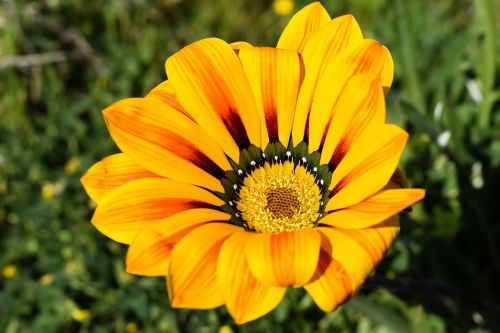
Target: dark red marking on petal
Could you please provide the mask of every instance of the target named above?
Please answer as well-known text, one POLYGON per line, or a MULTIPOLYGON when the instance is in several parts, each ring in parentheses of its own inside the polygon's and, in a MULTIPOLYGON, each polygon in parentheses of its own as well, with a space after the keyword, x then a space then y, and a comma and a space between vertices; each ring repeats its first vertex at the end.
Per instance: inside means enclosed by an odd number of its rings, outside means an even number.
POLYGON ((235 140, 236 144, 242 149, 246 148, 250 146, 250 141, 243 123, 236 109, 232 107, 228 107, 230 108, 222 115, 222 119, 225 125, 229 132, 235 140))
POLYGON ((347 153, 349 148, 347 144, 344 140, 341 140, 338 144, 329 163, 329 167, 333 170, 338 166, 344 157, 347 153))
POLYGON ((343 188, 349 183, 349 180, 347 176, 346 176, 332 189, 330 193, 329 198, 331 198, 343 188))
POLYGON ((220 179, 224 176, 225 172, 211 159, 190 142, 177 134, 170 131, 164 128, 160 128, 150 124, 147 124, 141 121, 139 112, 135 112, 135 116, 138 121, 133 121, 134 115, 129 115, 127 121, 123 121, 121 117, 113 112, 106 115, 105 122, 111 122, 115 128, 149 142, 150 144, 158 146, 177 155, 178 156, 193 163, 193 164, 206 171, 218 179, 220 179), (134 123, 134 127, 129 125, 134 123))
POLYGON ((270 142, 280 141, 279 140, 278 125, 277 112, 276 107, 272 105, 271 105, 267 107, 266 106, 265 113, 266 125, 270 142))

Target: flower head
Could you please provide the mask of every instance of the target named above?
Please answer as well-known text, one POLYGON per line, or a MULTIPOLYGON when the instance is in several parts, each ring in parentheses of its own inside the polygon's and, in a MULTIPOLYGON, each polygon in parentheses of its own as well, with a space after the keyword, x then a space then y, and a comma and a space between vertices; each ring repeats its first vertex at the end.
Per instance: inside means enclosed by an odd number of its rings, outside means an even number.
POLYGON ((104 110, 107 127, 122 153, 110 156, 95 164, 82 178, 83 185, 97 205, 92 221, 96 228, 115 241, 129 245, 126 261, 126 270, 133 274, 166 276, 169 297, 173 307, 203 309, 225 305, 237 323, 251 321, 271 311, 282 300, 287 287, 304 287, 321 309, 331 311, 351 297, 378 263, 400 229, 395 214, 424 197, 424 190, 407 188, 405 178, 396 167, 408 136, 403 129, 385 122, 384 94, 392 84, 393 62, 387 49, 375 41, 364 39, 354 18, 349 15, 331 19, 320 3, 312 3, 297 13, 282 33, 276 48, 252 46, 243 42, 228 44, 220 39, 208 38, 189 45, 166 60, 168 80, 160 84, 145 97, 121 100, 104 110))

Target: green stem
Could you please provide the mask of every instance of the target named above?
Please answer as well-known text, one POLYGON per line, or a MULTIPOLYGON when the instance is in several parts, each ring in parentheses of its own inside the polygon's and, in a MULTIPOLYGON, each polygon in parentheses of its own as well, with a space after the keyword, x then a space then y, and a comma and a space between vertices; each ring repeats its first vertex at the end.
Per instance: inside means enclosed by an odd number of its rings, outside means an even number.
POLYGON ((480 29, 484 35, 484 39, 482 47, 482 55, 479 73, 482 82, 483 94, 483 99, 478 116, 478 121, 480 128, 487 128, 489 124, 491 110, 493 105, 492 94, 494 86, 495 76, 495 10, 493 0, 475 0, 476 17, 480 29))

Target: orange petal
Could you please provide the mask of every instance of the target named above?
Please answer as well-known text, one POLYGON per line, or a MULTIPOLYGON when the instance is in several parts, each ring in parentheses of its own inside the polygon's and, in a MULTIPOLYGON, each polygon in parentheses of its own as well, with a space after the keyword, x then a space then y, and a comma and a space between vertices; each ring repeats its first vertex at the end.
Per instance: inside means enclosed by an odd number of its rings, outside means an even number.
POLYGON ((287 148, 293 120, 293 116, 299 87, 300 75, 300 66, 298 54, 294 51, 284 50, 266 47, 242 48, 238 54, 246 74, 249 80, 252 90, 257 99, 257 104, 261 120, 261 124, 265 124, 262 128, 262 146, 265 147, 269 141, 273 142, 278 140, 287 148))
POLYGON ((309 138, 309 144, 315 147, 314 150, 318 147, 322 147, 320 164, 330 164, 333 170, 338 165, 344 156, 350 149, 355 141, 372 125, 381 126, 385 121, 385 102, 379 76, 367 73, 352 76, 342 91, 333 109, 332 116, 327 124, 325 133, 310 133, 309 138))
POLYGON ((82 177, 81 180, 83 186, 90 197, 98 204, 106 194, 115 189, 135 179, 148 178, 156 178, 160 177, 137 164, 125 154, 119 153, 107 157, 93 165, 82 177))
POLYGON ((302 141, 305 130, 306 124, 317 83, 327 64, 339 53, 343 50, 360 43, 363 37, 360 29, 356 21, 352 15, 346 15, 335 18, 327 23, 312 36, 308 42, 302 54, 305 70, 305 76, 301 86, 298 100, 294 125, 293 139, 296 144, 302 141))
POLYGON ((320 220, 320 223, 343 228, 363 228, 370 227, 377 224, 393 215, 410 206, 424 197, 425 191, 421 189, 395 189, 382 191, 353 206, 330 213, 320 220))
POLYGON ((332 259, 331 264, 335 267, 329 267, 322 278, 326 280, 318 279, 312 283, 313 288, 305 288, 314 295, 313 298, 323 310, 328 311, 333 310, 337 305, 335 299, 328 300, 326 296, 319 293, 322 288, 327 295, 335 294, 338 302, 342 302, 353 293, 355 293, 380 261, 399 231, 399 224, 396 216, 370 228, 360 229, 341 229, 329 227, 321 227, 317 229, 330 239, 332 246, 332 259), (346 275, 352 284, 346 285, 346 275), (336 280, 341 284, 334 285, 332 282, 336 280), (334 291, 335 287, 343 289, 334 291))
POLYGON ((301 286, 309 282, 312 278, 317 266, 319 257, 321 238, 316 229, 300 229, 293 232, 286 232, 273 234, 269 233, 259 233, 254 235, 248 242, 246 251, 249 265, 252 272, 257 279, 268 286, 280 286, 284 287, 293 286, 301 286))
POLYGON ((208 38, 189 45, 173 55, 166 62, 166 70, 180 102, 195 121, 223 148, 227 155, 235 161, 239 161, 239 150, 252 144, 261 147, 261 131, 258 113, 254 112, 257 108, 254 96, 250 93, 251 89, 235 51, 228 44, 221 40, 213 38, 208 38))
POLYGON ((117 102, 103 111, 110 133, 120 149, 144 167, 162 176, 188 183, 199 185, 217 191, 224 191, 219 180, 224 174, 224 170, 230 169, 230 165, 222 150, 199 126, 186 116, 157 99, 149 98, 132 98, 117 102))
POLYGON ((92 219, 94 226, 101 232, 112 239, 121 243, 130 244, 137 233, 151 223, 188 209, 223 205, 223 201, 210 192, 195 186, 161 178, 145 178, 130 182, 111 192, 99 203, 92 219))
POLYGON ((408 135, 405 131, 394 125, 385 125, 377 128, 356 142, 352 149, 347 153, 333 173, 330 189, 332 189, 331 196, 326 207, 327 212, 350 206, 358 203, 380 190, 388 183, 391 176, 395 170, 408 137, 408 135))
POLYGON ((229 220, 230 215, 213 209, 200 208, 188 210, 158 221, 138 232, 128 249, 126 260, 126 270, 128 273, 148 276, 165 276, 168 272, 168 265, 171 253, 176 243, 196 227, 209 222, 229 220))
MULTIPOLYGON (((391 85, 393 74, 393 64, 391 56, 389 52, 385 47, 374 41, 370 40, 363 40, 362 42, 343 50, 338 55, 327 61, 324 66, 323 71, 318 80, 312 96, 307 95, 307 91, 299 93, 299 99, 297 105, 296 115, 294 120, 293 137, 294 143, 302 141, 304 135, 303 131, 309 114, 309 123, 308 134, 319 133, 324 133, 328 121, 331 117, 336 100, 349 78, 356 74, 369 73, 380 75, 382 86, 391 85), (301 101, 303 97, 307 101, 301 101)), ((317 147, 309 146, 311 152, 317 147)))
POLYGON ((147 94, 145 98, 157 98, 168 106, 173 108, 179 111, 189 117, 189 116, 184 109, 180 104, 176 96, 171 83, 167 80, 158 85, 147 94))
POLYGON ((298 12, 292 17, 282 33, 277 44, 277 48, 294 50, 300 53, 304 50, 304 48, 312 36, 323 26, 330 21, 330 16, 320 2, 315 2, 306 6, 298 12))
POLYGON ((221 288, 227 309, 237 324, 242 324, 258 318, 266 314, 275 308, 279 304, 285 293, 286 288, 280 287, 270 287, 258 281, 252 274, 248 265, 245 249, 248 241, 253 235, 247 232, 238 232, 229 237, 224 243, 220 252, 217 267, 217 272, 219 283, 224 288, 221 288))
POLYGON ((227 223, 210 223, 198 227, 191 232, 179 241, 172 251, 167 281, 169 294, 172 306, 178 308, 206 309, 218 307, 224 303, 224 300, 221 288, 225 288, 227 286, 220 286, 217 277, 217 263, 220 249, 225 239, 235 232, 243 231, 243 229, 227 223))

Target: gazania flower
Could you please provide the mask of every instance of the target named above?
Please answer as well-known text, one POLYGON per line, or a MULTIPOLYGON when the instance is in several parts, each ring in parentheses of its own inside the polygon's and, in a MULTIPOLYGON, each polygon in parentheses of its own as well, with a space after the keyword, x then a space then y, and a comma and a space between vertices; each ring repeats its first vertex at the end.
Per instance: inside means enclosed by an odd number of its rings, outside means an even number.
POLYGON ((228 44, 220 39, 210 38, 190 44, 166 60, 167 79, 145 97, 121 100, 104 110, 104 117, 112 137, 122 152, 108 157, 94 165, 82 178, 83 185, 97 205, 92 222, 98 230, 115 241, 129 245, 126 261, 126 272, 150 276, 166 276, 168 292, 172 307, 206 309, 225 305, 237 323, 248 322, 266 314, 280 303, 288 287, 303 287, 322 310, 331 311, 351 297, 378 263, 398 232, 399 224, 395 214, 424 197, 424 190, 405 188, 405 178, 396 168, 408 136, 400 127, 385 123, 384 92, 389 89, 393 76, 393 62, 387 49, 375 41, 364 39, 354 17, 347 15, 332 19, 318 2, 304 8, 294 16, 280 37, 277 48, 252 46, 243 42, 228 44))

